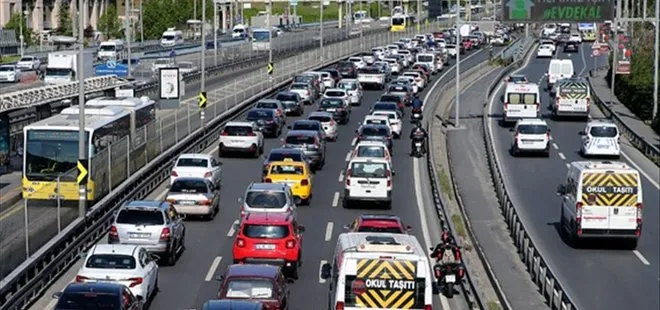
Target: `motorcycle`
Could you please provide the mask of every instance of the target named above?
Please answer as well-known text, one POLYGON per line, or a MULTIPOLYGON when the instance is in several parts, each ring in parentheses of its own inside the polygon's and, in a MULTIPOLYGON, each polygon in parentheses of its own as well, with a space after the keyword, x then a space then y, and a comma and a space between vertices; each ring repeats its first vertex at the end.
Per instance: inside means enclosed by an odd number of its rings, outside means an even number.
POLYGON ((411 114, 411 121, 412 123, 416 123, 421 121, 423 117, 421 110, 413 110, 411 114))
POLYGON ((414 142, 414 148, 412 154, 413 156, 418 157, 418 158, 423 156, 425 152, 424 151, 424 144, 422 140, 418 140, 414 142))
POLYGON ((457 263, 444 264, 440 263, 436 263, 433 268, 434 268, 434 274, 436 278, 438 286, 443 294, 448 298, 452 298, 455 292, 454 286, 459 282, 461 277, 460 273, 461 273, 460 265, 457 263))

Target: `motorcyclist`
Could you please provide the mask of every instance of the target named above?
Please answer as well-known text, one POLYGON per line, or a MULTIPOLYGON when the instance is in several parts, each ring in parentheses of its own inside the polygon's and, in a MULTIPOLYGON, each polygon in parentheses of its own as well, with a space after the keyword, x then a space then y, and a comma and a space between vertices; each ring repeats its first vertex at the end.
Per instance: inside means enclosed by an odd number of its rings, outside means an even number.
POLYGON ((415 111, 421 111, 423 105, 423 101, 420 99, 418 94, 415 94, 412 103, 412 110, 415 111))
POLYGON ((425 129, 422 127, 421 122, 418 122, 412 130, 410 134, 411 144, 411 154, 414 154, 415 148, 415 142, 422 142, 422 152, 425 153, 425 142, 427 137, 427 133, 425 129))
POLYGON ((449 231, 444 230, 441 237, 441 242, 437 244, 430 255, 433 258, 440 264, 441 268, 450 264, 454 264, 458 265, 458 270, 457 274, 458 278, 462 277, 464 273, 463 267, 461 261, 461 256, 460 247, 456 245, 455 241, 453 237, 449 231))

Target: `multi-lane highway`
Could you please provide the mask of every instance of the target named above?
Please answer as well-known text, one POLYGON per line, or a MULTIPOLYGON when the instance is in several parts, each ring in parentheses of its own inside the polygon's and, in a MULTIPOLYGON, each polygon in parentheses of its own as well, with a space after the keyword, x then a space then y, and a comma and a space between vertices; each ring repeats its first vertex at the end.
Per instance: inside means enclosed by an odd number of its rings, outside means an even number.
MULTIPOLYGON (((569 162, 584 160, 578 153, 581 141, 578 132, 584 129, 585 121, 555 121, 550 118, 550 97, 544 90, 541 95, 542 111, 552 130, 552 149, 550 158, 511 157, 508 152, 513 134, 499 125, 498 121, 502 114, 502 104, 499 100, 502 90, 500 86, 500 92, 491 98, 489 115, 494 115, 488 123, 507 187, 518 213, 528 232, 560 283, 580 309, 660 309, 660 282, 658 277, 660 264, 659 233, 660 205, 658 179, 660 175, 658 168, 649 161, 627 142, 622 141, 622 161, 639 170, 642 176, 644 207, 644 225, 639 245, 635 251, 617 249, 616 243, 604 242, 586 249, 576 249, 569 246, 561 237, 559 222, 561 198, 555 195, 556 186, 565 182, 569 162)), ((575 71, 578 75, 586 76, 594 64, 589 43, 580 47, 579 53, 565 54, 559 48, 556 58, 573 60, 575 71)), ((541 82, 551 60, 545 59, 536 59, 532 56, 519 72, 526 75, 531 82, 541 82)), ((597 118, 595 108, 592 103, 592 117, 597 118)), ((599 63, 605 63, 607 57, 600 57, 599 63)))
MULTIPOLYGON (((395 141, 393 164, 395 172, 392 210, 374 210, 342 209, 340 193, 343 189, 344 171, 349 154, 354 144, 354 131, 373 104, 383 92, 367 90, 364 94, 362 105, 353 109, 349 124, 340 126, 338 141, 328 144, 325 167, 314 176, 313 199, 310 206, 299 207, 300 223, 306 226, 302 258, 303 262, 299 280, 290 285, 292 300, 291 309, 318 309, 326 307, 328 287, 318 276, 321 262, 331 259, 337 235, 343 231, 343 227, 361 213, 370 212, 393 213, 399 215, 404 222, 414 227, 413 234, 427 247, 439 241, 439 231, 432 199, 429 195, 428 182, 423 161, 415 160, 408 156, 410 142, 407 137, 411 127, 406 114, 403 138, 395 141)), ((222 158, 225 168, 223 175, 232 177, 224 181, 221 196, 221 212, 212 222, 187 220, 186 249, 174 267, 161 267, 159 277, 160 293, 153 302, 151 309, 200 309, 204 302, 217 295, 218 283, 213 280, 232 260, 232 248, 239 209, 237 198, 241 197, 250 182, 260 182, 262 159, 222 158)), ((435 302, 435 307, 445 309, 461 309, 466 307, 465 301, 459 295, 450 300, 440 296, 435 302)), ((486 53, 478 51, 464 56, 461 68, 466 70, 487 58, 486 53)), ((421 95, 422 99, 428 91, 439 88, 452 75, 451 66, 445 69, 444 74, 439 74, 421 95)), ((81 262, 77 262, 50 290, 54 291, 61 290, 74 276, 81 262)), ((147 199, 163 199, 167 190, 166 184, 161 184, 147 199)), ((270 139, 266 141, 265 154, 272 148, 282 145, 279 139, 270 139)), ((48 292, 46 297, 35 304, 34 309, 48 309, 48 292)), ((217 144, 203 152, 217 154, 217 144)), ((315 110, 315 106, 307 106, 306 113, 315 110)), ((296 118, 289 118, 287 123, 292 123, 296 118)))
MULTIPOLYGON (((25 232, 25 218, 23 210, 24 201, 21 200, 0 214, 0 277, 4 277, 26 259, 25 232)), ((30 207, 28 209, 29 246, 31 254, 35 252, 53 236, 57 233, 57 208, 30 207)), ((287 33, 280 38, 282 48, 288 48, 306 43, 317 33, 319 29, 311 29, 303 31, 287 33)), ((206 80, 206 90, 219 88, 235 78, 255 69, 245 69, 236 71, 229 75, 216 76, 206 80)), ((62 208, 60 212, 61 225, 62 229, 77 217, 77 209, 62 208)), ((200 83, 193 82, 186 85, 186 98, 196 97, 200 89, 200 83)), ((337 39, 343 30, 333 29, 324 33, 324 38, 329 41, 337 39)), ((163 117, 167 114, 175 113, 171 110, 159 112, 159 116, 163 117)), ((187 55, 194 60, 199 54, 187 55)))

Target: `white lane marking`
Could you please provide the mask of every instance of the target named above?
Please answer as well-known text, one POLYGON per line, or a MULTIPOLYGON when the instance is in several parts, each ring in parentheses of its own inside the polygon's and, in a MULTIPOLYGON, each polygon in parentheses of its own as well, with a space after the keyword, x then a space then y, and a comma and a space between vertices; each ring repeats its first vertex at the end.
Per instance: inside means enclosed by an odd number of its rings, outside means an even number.
POLYGON ((218 257, 215 257, 206 275, 205 280, 206 282, 210 282, 212 280, 215 273, 219 265, 222 260, 222 257, 220 256, 216 256, 218 257))
POLYGON ((649 261, 638 251, 636 250, 634 250, 632 251, 643 264, 648 266, 649 265, 650 265, 649 261))
POLYGON ((339 202, 339 192, 335 192, 333 198, 332 203, 332 207, 337 207, 339 202))
POLYGON ((321 277, 321 276, 323 265, 329 263, 325 260, 321 260, 320 262, 318 274, 319 279, 319 283, 324 284, 322 283, 326 283, 326 280, 321 277))
POLYGON ((355 146, 356 144, 357 139, 358 138, 354 137, 351 142, 351 146, 355 146))
POLYGON ((343 182, 344 178, 344 170, 341 170, 339 175, 338 180, 339 183, 343 182))
POLYGON ((621 153, 635 168, 636 169, 645 177, 646 177, 649 182, 658 189, 660 189, 660 184, 653 179, 652 179, 650 175, 648 174, 637 165, 632 159, 632 158, 622 151, 621 153))
POLYGON ((334 223, 332 222, 328 222, 326 228, 325 237, 325 241, 329 241, 331 240, 334 226, 334 223))
POLYGON ((345 161, 348 162, 350 160, 352 153, 350 150, 346 155, 345 157, 345 161))
POLYGON ((570 164, 568 163, 567 163, 564 165, 568 168, 570 168, 570 164))
POLYGON ((227 237, 233 237, 236 231, 236 227, 237 227, 239 223, 238 220, 235 220, 230 226, 229 230, 227 234, 227 237))
POLYGON ((556 143, 552 143, 553 148, 557 150, 559 149, 558 145, 556 143))
POLYGON ((565 160, 566 158, 563 153, 559 152, 558 155, 562 160, 565 160))
POLYGON ((54 309, 58 301, 58 299, 54 299, 50 301, 47 305, 45 309, 48 310, 54 309))
POLYGON ((581 58, 583 63, 583 67, 581 71, 579 72, 578 76, 582 76, 583 73, 587 67, 584 50, 585 50, 584 46, 585 45, 581 44, 579 46, 579 51, 581 55, 581 58))

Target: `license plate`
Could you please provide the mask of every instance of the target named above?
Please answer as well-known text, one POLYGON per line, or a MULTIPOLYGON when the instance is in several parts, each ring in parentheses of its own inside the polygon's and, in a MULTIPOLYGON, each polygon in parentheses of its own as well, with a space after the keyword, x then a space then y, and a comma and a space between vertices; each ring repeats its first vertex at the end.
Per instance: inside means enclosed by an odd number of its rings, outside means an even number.
POLYGON ((524 145, 525 144, 531 144, 534 142, 532 141, 522 141, 524 145))
POLYGON ((179 201, 179 204, 184 205, 195 205, 196 203, 196 201, 179 201))
POLYGON ((230 142, 235 143, 240 143, 243 141, 241 140, 230 140, 230 142))
POLYGON ((326 109, 327 112, 336 112, 336 109, 326 109))
POLYGON ((129 238, 136 239, 144 239, 149 238, 151 234, 149 233, 129 233, 129 238))
POLYGON ((455 275, 446 275, 445 277, 445 281, 448 283, 455 283, 456 279, 455 280, 455 275))
POLYGON ((262 250, 273 250, 275 249, 275 245, 273 244, 257 244, 256 246, 255 244, 255 249, 262 250))
POLYGON ((606 149, 610 146, 606 145, 598 145, 597 148, 600 149, 606 149))
POLYGON ((415 143, 416 148, 417 147, 421 147, 422 143, 415 143))

